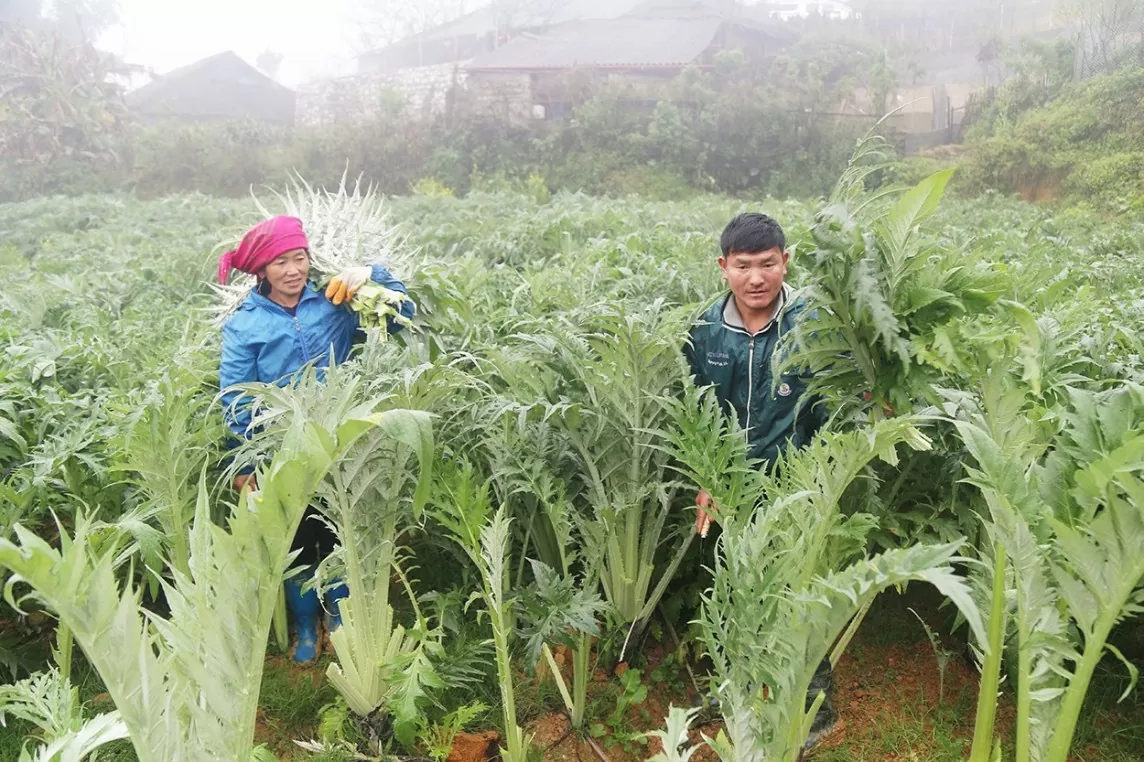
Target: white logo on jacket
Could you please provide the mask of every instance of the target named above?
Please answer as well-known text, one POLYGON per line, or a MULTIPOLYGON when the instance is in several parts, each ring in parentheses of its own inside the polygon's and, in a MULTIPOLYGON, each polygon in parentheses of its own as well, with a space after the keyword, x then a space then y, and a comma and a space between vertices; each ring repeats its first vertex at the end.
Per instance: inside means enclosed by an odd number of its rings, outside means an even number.
POLYGON ((727 353, 721 352, 708 352, 706 356, 707 365, 718 367, 726 367, 730 365, 731 356, 727 353))

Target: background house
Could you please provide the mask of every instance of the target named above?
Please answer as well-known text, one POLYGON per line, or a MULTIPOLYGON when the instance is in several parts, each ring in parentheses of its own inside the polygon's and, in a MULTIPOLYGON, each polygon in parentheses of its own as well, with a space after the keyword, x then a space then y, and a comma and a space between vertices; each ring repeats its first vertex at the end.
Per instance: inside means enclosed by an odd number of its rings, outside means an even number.
POLYGON ((841 0, 787 0, 768 3, 768 11, 772 17, 785 21, 809 17, 816 15, 833 20, 854 18, 855 12, 849 3, 841 0))
POLYGON ((741 49, 754 70, 766 72, 766 62, 779 53, 795 62, 827 58, 836 69, 827 78, 855 77, 855 89, 828 110, 843 123, 871 124, 888 110, 898 110, 888 123, 894 131, 919 137, 920 144, 952 141, 969 112, 1005 75, 988 53, 1016 36, 1060 34, 1052 0, 1014 0, 998 6, 990 0, 965 0, 991 19, 994 38, 982 40, 975 13, 922 0, 784 0, 746 5, 736 0, 540 0, 525 3, 495 2, 457 19, 358 58, 359 75, 316 83, 299 90, 298 121, 309 125, 366 120, 399 109, 411 118, 432 117, 463 103, 465 113, 484 112, 518 126, 568 117, 594 85, 611 84, 624 107, 645 108, 672 96, 670 82, 688 67, 711 68, 720 50, 741 49), (823 53, 849 39, 854 47, 852 56, 823 53), (882 92, 890 77, 892 93, 882 92))
POLYGON ((688 66, 710 66, 719 49, 740 48, 753 57, 766 57, 790 42, 797 36, 762 11, 731 0, 569 0, 561 2, 523 4, 514 14, 497 13, 492 4, 433 30, 359 57, 359 75, 314 83, 299 89, 298 121, 305 124, 324 125, 369 118, 394 105, 394 94, 404 97, 406 114, 414 118, 440 113, 459 97, 485 111, 508 117, 514 123, 567 116, 573 100, 565 87, 573 71, 580 82, 622 79, 641 86, 648 101, 658 98, 654 85, 666 82, 688 66))
POLYGON ((779 28, 763 19, 742 17, 725 18, 702 2, 680 6, 686 15, 675 16, 661 5, 649 4, 622 18, 572 22, 553 26, 540 32, 522 34, 492 52, 479 56, 466 64, 468 95, 487 110, 505 114, 515 121, 560 118, 570 114, 574 100, 568 86, 570 75, 575 73, 580 80, 622 82, 630 85, 630 99, 651 105, 663 96, 666 84, 688 67, 712 68, 717 52, 734 48, 743 50, 751 58, 761 59, 774 54, 790 40, 779 28))
POLYGON ((127 94, 126 99, 129 108, 145 122, 172 118, 193 121, 248 119, 286 125, 294 124, 296 105, 296 92, 279 84, 246 62, 231 50, 212 56, 158 77, 148 84, 127 94))
POLYGON ((571 21, 619 18, 647 0, 565 0, 551 3, 526 3, 515 6, 492 3, 434 29, 410 36, 382 49, 368 52, 358 57, 358 69, 360 74, 378 74, 413 68, 463 62, 493 50, 519 33, 542 29, 571 21))

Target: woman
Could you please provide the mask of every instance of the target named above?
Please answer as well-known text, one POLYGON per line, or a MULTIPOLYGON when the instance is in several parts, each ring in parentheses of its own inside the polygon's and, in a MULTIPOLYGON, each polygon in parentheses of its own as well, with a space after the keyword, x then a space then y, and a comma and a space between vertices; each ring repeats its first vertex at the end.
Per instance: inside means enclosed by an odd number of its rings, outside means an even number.
MULTIPOLYGON (((257 285, 224 327, 219 382, 228 426, 236 438, 248 437, 251 421, 249 402, 233 386, 257 382, 284 385, 304 366, 310 363, 320 367, 346 362, 359 329, 358 317, 347 304, 368 280, 406 295, 408 290, 381 265, 348 268, 334 279, 327 290, 333 301, 324 296, 310 280, 309 245, 300 219, 279 215, 256 226, 246 234, 237 250, 226 253, 219 262, 219 281, 225 284, 232 268, 258 277, 257 285)), ((304 663, 314 661, 319 654, 319 627, 321 606, 316 591, 301 592, 304 584, 313 576, 315 566, 333 549, 337 537, 314 509, 309 508, 294 539, 293 548, 300 551, 298 561, 306 570, 286 582, 287 606, 296 639, 294 661, 304 663)), ((343 585, 327 593, 326 608, 331 614, 329 628, 338 627, 337 601, 349 594, 343 585)), ((252 468, 234 478, 236 492, 255 487, 252 468)), ((405 319, 413 318, 414 304, 405 300, 399 310, 405 319)), ((390 319, 388 329, 391 334, 399 330, 400 324, 390 319)))

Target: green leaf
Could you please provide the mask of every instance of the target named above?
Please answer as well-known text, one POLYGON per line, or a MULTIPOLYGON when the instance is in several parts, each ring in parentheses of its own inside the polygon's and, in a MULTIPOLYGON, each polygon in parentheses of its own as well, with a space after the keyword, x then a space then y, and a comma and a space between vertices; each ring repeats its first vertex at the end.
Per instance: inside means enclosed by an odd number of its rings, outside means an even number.
POLYGON ((1118 699, 1118 702, 1122 702, 1128 698, 1134 690, 1139 680, 1139 669, 1130 661, 1129 661, 1117 647, 1110 643, 1106 643, 1105 648, 1115 656, 1125 667, 1129 674, 1129 682, 1124 691, 1118 699))
POLYGON ((911 238, 920 224, 936 213, 945 190, 955 171, 951 169, 936 173, 923 181, 903 195, 891 209, 882 222, 887 242, 890 261, 899 261, 906 252, 911 238))
POLYGON ((1042 371, 1042 336, 1040 327, 1034 314, 1025 306, 1010 300, 1002 300, 998 303, 1006 308, 1009 313, 1017 322, 1024 334, 1020 350, 1023 368, 1023 377, 1035 395, 1039 395, 1041 391, 1042 371))

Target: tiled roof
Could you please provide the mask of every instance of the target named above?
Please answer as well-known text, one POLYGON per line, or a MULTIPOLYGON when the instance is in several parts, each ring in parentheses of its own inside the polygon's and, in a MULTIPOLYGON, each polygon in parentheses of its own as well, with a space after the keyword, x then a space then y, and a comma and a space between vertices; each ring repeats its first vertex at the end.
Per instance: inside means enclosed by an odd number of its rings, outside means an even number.
POLYGON ((581 67, 606 68, 671 68, 684 66, 697 60, 712 43, 723 22, 715 18, 687 19, 661 19, 621 18, 621 19, 572 22, 553 27, 541 33, 520 36, 496 50, 476 58, 466 68, 470 70, 512 70, 563 69, 581 67))

